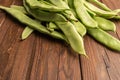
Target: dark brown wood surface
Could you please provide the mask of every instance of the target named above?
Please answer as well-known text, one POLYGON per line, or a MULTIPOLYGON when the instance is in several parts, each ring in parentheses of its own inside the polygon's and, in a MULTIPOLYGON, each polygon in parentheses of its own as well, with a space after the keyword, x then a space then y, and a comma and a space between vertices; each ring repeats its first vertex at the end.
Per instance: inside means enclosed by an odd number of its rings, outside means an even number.
MULTIPOLYGON (((20 37, 23 30, 25 26, 9 15, 2 11, 0 11, 0 80, 120 80, 120 53, 112 51, 106 48, 88 36, 86 35, 84 38, 85 47, 87 54, 90 58, 86 58, 77 54, 73 51, 72 52, 71 48, 62 41, 54 39, 46 35, 44 35, 38 32, 34 32, 30 37, 23 41, 22 42, 20 37)), ((115 9, 120 8, 120 0, 100 0, 112 9, 115 9)), ((20 5, 22 4, 22 0, 0 0, 0 5, 9 6, 12 4, 20 5)), ((120 39, 120 21, 116 21, 117 31, 118 32, 112 33, 114 32, 109 33, 111 34, 117 38, 120 39)))

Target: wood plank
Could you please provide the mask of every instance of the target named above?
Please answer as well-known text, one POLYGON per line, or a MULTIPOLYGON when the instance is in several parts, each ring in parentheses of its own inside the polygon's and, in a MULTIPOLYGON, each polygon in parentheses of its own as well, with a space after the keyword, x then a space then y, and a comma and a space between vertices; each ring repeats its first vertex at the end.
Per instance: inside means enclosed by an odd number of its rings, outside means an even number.
MULTIPOLYGON (((90 58, 86 58, 77 54, 69 47, 63 42, 59 40, 54 39, 46 35, 42 34, 38 32, 34 32, 30 37, 23 41, 20 40, 20 37, 23 30, 25 26, 20 23, 15 19, 6 13, 2 11, 0 11, 0 80, 119 80, 120 78, 120 68, 119 70, 120 64, 120 56, 118 52, 111 51, 88 36, 88 35, 84 37, 85 47, 87 53, 89 57, 90 58)), ((120 0, 100 0, 112 9, 115 9, 120 8, 120 0)), ((21 5, 23 1, 19 0, 0 0, 0 5, 9 6, 12 4, 21 5)), ((116 21, 118 22, 115 22, 117 27, 117 31, 116 33, 110 32, 110 34, 114 36, 119 39, 120 39, 120 21, 116 21)))
POLYGON ((58 73, 58 69, 59 55, 59 48, 60 48, 58 44, 57 45, 57 41, 56 43, 53 38, 52 41, 49 36, 48 38, 46 35, 42 35, 39 33, 38 33, 36 46, 35 55, 33 62, 33 64, 30 76, 30 80, 34 80, 32 79, 39 80, 57 80, 58 73), (43 37, 46 36, 47 38, 43 37), (41 35, 42 37, 40 37, 41 35))
POLYGON ((103 46, 99 44, 96 42, 94 42, 96 41, 90 38, 91 37, 86 36, 84 40, 85 40, 86 50, 87 53, 89 58, 88 59, 82 56, 81 55, 80 61, 81 59, 81 63, 82 69, 81 67, 82 70, 83 80, 110 80, 108 74, 106 70, 106 64, 104 63, 103 56, 106 56, 105 53, 103 46))
POLYGON ((76 53, 72 51, 70 47, 67 47, 63 46, 63 50, 62 48, 60 55, 59 68, 59 73, 58 80, 82 80, 80 68, 79 57, 77 53, 76 55, 76 53))

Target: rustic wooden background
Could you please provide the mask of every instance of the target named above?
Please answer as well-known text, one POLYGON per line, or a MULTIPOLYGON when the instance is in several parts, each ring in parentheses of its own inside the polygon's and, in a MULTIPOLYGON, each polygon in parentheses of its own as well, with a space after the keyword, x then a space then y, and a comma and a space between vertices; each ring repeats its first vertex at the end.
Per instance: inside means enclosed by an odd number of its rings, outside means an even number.
MULTIPOLYGON (((54 39, 46 35, 41 34, 38 32, 34 32, 30 37, 23 41, 22 42, 20 37, 25 25, 21 24, 15 19, 9 15, 2 11, 0 11, 0 80, 120 80, 120 54, 116 52, 110 50, 101 45, 94 40, 88 36, 84 37, 85 48, 88 56, 89 56, 89 59, 86 58, 77 54, 75 54, 75 52, 71 50, 71 48, 62 41, 54 39)), ((120 8, 120 0, 100 0, 112 9, 115 9, 120 8)), ((22 0, 0 0, 0 5, 9 6, 12 4, 20 5, 22 4, 22 0)), ((120 21, 116 21, 117 31, 116 33, 110 33, 117 38, 120 38, 120 21)))

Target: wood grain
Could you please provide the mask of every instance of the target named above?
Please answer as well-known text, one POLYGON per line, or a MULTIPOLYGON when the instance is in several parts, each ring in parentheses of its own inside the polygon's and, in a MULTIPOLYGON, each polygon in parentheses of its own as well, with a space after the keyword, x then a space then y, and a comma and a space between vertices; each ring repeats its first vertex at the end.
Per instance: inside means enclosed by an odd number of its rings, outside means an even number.
MULTIPOLYGON (((12 17, 8 14, 3 11, 0 11, 0 80, 120 80, 120 53, 112 51, 100 44, 87 35, 84 38, 85 47, 87 54, 90 58, 86 58, 77 54, 66 44, 63 41, 54 39, 46 35, 42 34, 38 32, 34 32, 30 37, 23 41, 21 41, 21 34, 25 26, 12 17)), ((102 2, 112 9, 115 9, 120 8, 120 0, 99 0, 102 2)), ((18 5, 22 5, 22 0, 0 0, 0 5, 9 6, 13 4, 18 5)), ((115 23, 117 27, 117 31, 116 33, 110 32, 110 34, 119 39, 120 39, 120 21, 115 21, 115 23)))

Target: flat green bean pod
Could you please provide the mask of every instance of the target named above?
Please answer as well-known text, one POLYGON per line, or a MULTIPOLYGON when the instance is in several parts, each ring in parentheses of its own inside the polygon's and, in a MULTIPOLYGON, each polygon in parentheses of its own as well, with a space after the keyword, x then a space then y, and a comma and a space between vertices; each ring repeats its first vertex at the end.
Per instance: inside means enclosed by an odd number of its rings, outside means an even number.
POLYGON ((33 29, 28 26, 26 27, 25 28, 22 33, 22 37, 21 35, 22 40, 23 40, 30 36, 30 34, 35 30, 33 29))
POLYGON ((84 4, 83 6, 83 1, 79 0, 74 0, 73 4, 74 3, 75 10, 78 17, 82 22, 85 26, 93 28, 97 28, 98 26, 97 22, 90 16, 86 10, 84 4))
POLYGON ((28 13, 23 6, 11 5, 10 7, 20 11, 27 15, 30 15, 28 13))
POLYGON ((44 10, 52 12, 60 12, 66 10, 70 10, 67 8, 60 8, 54 5, 47 2, 48 1, 44 1, 30 0, 25 0, 25 1, 30 7, 34 9, 35 8, 42 10, 44 10))
POLYGON ((110 18, 114 16, 118 15, 118 12, 114 11, 106 11, 99 8, 98 8, 92 4, 88 2, 84 1, 84 5, 89 9, 95 13, 100 16, 102 16, 106 18, 110 18))
POLYGON ((111 9, 104 4, 97 0, 86 0, 93 3, 100 7, 102 9, 107 11, 111 11, 111 9))
POLYGON ((62 30, 69 42, 71 47, 72 47, 72 49, 78 53, 86 56, 86 53, 84 47, 83 39, 78 33, 75 28, 73 24, 69 22, 55 22, 60 29, 62 30))
POLYGON ((74 26, 79 34, 83 37, 83 35, 84 37, 86 33, 86 29, 84 25, 79 21, 75 22, 76 21, 71 21, 74 25, 74 26))
POLYGON ((95 29, 89 28, 87 29, 88 31, 89 36, 90 35, 96 40, 107 47, 111 49, 116 51, 120 51, 120 41, 109 34, 104 31, 100 29, 95 29))
POLYGON ((94 17, 94 18, 97 22, 99 27, 104 30, 111 31, 116 31, 116 27, 114 23, 111 21, 101 17, 94 17))
POLYGON ((96 13, 95 13, 89 9, 87 8, 86 7, 87 12, 93 17, 96 16, 96 13))

